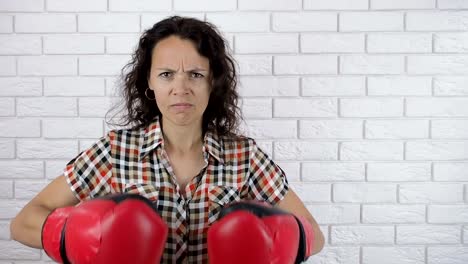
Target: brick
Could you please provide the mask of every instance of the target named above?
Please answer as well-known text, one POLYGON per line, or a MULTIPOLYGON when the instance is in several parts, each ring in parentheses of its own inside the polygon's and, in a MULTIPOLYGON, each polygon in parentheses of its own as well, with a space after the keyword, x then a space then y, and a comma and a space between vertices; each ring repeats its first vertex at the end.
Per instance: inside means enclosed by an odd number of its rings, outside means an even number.
POLYGON ((14 158, 15 156, 15 141, 11 139, 0 139, 0 149, 2 150, 0 153, 0 158, 14 158))
POLYGON ((249 53, 297 53, 299 45, 298 42, 299 38, 297 34, 238 34, 235 38, 235 50, 236 54, 249 53))
POLYGON ((442 183, 416 183, 414 184, 407 183, 399 185, 399 203, 450 203, 463 202, 463 188, 460 184, 442 183))
POLYGON ((238 10, 256 10, 260 11, 271 10, 285 11, 290 10, 300 10, 302 7, 302 0, 259 0, 255 1, 243 0, 238 0, 238 10))
POLYGON ((13 16, 9 15, 0 15, 0 33, 9 33, 13 32, 13 16))
POLYGON ((80 56, 79 61, 79 74, 87 76, 92 75, 120 75, 121 70, 130 60, 130 55, 88 55, 84 56, 80 56))
POLYGON ((307 10, 309 9, 314 10, 367 10, 368 8, 368 0, 305 0, 304 3, 304 9, 307 10))
POLYGON ((126 34, 124 35, 118 35, 110 36, 106 37, 106 53, 109 54, 131 54, 137 49, 138 45, 139 37, 138 35, 130 34, 131 35, 126 34))
POLYGON ((431 163, 367 163, 367 180, 370 181, 393 181, 391 182, 399 181, 403 182, 408 181, 414 182, 415 181, 430 181, 431 175, 431 163))
POLYGON ((242 102, 242 108, 241 108, 243 113, 246 118, 271 118, 272 116, 272 104, 270 99, 243 99, 242 102))
POLYGON ((15 198, 20 199, 27 199, 29 200, 33 198, 48 184, 48 181, 42 180, 33 180, 35 181, 30 180, 26 181, 22 180, 18 180, 16 181, 15 182, 15 198))
POLYGON ((43 162, 41 161, 27 160, 29 161, 19 160, 9 160, 1 161, 0 159, 0 165, 2 169, 2 173, 0 175, 0 179, 38 179, 44 177, 44 169, 43 162))
POLYGON ((459 226, 452 226, 430 225, 410 225, 406 226, 397 226, 397 244, 450 244, 459 243, 461 239, 461 234, 459 226))
POLYGON ((468 257, 468 247, 456 246, 438 246, 440 247, 433 246, 429 246, 427 250, 427 256, 429 264, 465 264, 468 257))
POLYGON ((358 138, 362 138, 363 125, 363 121, 349 120, 301 120, 300 123, 299 137, 302 138, 325 139, 343 139, 358 138))
POLYGON ((44 13, 42 14, 19 14, 15 15, 15 31, 21 33, 53 33, 72 32, 76 32, 76 16, 73 14, 60 14, 44 13))
POLYGON ((46 160, 45 163, 45 174, 46 178, 51 180, 56 178, 61 175, 62 175, 67 163, 70 161, 68 160, 46 160))
POLYGON ((287 178, 290 183, 296 182, 300 182, 301 181, 300 176, 301 178, 300 168, 300 164, 301 163, 292 161, 293 162, 288 162, 278 161, 278 160, 274 162, 285 172, 287 178))
POLYGON ((362 249, 362 263, 365 264, 377 263, 382 264, 425 264, 425 252, 424 247, 383 247, 363 246, 362 249))
POLYGON ((395 184, 367 183, 335 183, 333 186, 333 202, 360 203, 390 203, 396 201, 396 193, 397 193, 395 184))
POLYGON ((76 116, 77 112, 76 99, 72 98, 50 97, 32 98, 23 98, 17 98, 17 106, 18 116, 76 116))
POLYGON ((340 160, 372 160, 376 161, 389 160, 403 160, 403 143, 399 142, 383 142, 365 141, 363 142, 342 142, 340 150, 340 160))
POLYGON ((49 119, 43 120, 43 124, 44 138, 97 138, 103 136, 103 124, 101 119, 95 118, 96 119, 88 118, 82 118, 78 119, 49 119))
POLYGON ((410 76, 412 77, 402 76, 388 76, 380 77, 368 76, 368 95, 373 96, 408 96, 415 95, 424 96, 424 95, 428 96, 432 95, 432 78, 424 76, 418 77, 410 76))
POLYGON ((468 116, 468 108, 464 106, 468 105, 468 98, 458 98, 406 98, 406 116, 423 117, 464 117, 468 116))
POLYGON ((104 96, 105 92, 105 84, 103 78, 89 77, 48 77, 44 79, 44 95, 47 96, 104 96))
POLYGON ((462 141, 435 141, 431 142, 407 142, 406 151, 406 160, 445 160, 449 161, 454 160, 463 160, 468 159, 468 142, 462 141))
POLYGON ((468 139, 468 120, 432 120, 431 131, 432 138, 437 139, 468 139))
POLYGON ((274 109, 273 113, 274 117, 337 117, 337 104, 335 99, 284 99, 274 99, 274 109))
POLYGON ((271 75, 272 71, 272 57, 265 55, 236 55, 235 58, 238 64, 239 69, 238 72, 240 76, 245 75, 271 75))
POLYGON ((40 137, 40 120, 28 119, 6 118, 2 118, 0 121, 0 131, 2 131, 0 137, 40 137))
POLYGON ((48 36, 44 36, 44 53, 47 54, 97 54, 104 53, 104 37, 100 36, 84 35, 50 35, 48 36))
POLYGON ((337 56, 329 55, 278 55, 274 57, 273 64, 275 74, 293 75, 312 74, 337 74, 337 56))
POLYGON ((439 96, 449 96, 453 95, 468 96, 468 77, 458 76, 442 77, 434 77, 434 95, 439 96))
POLYGON ((455 163, 449 162, 451 163, 434 163, 434 180, 437 181, 467 181, 468 177, 468 163, 455 163))
POLYGON ((306 33, 301 35, 301 52, 306 53, 357 53, 364 52, 365 42, 365 37, 363 34, 345 33, 306 33))
POLYGON ((247 120, 247 132, 246 130, 247 135, 253 138, 266 139, 292 139, 297 138, 297 122, 294 120, 247 120))
POLYGON ((21 75, 44 76, 73 75, 76 75, 78 66, 76 57, 71 56, 53 55, 51 56, 22 56, 18 57, 18 73, 21 75))
POLYGON ((215 0, 201 0, 196 2, 188 0, 174 0, 173 7, 174 11, 187 11, 191 12, 195 11, 200 12, 223 11, 228 11, 235 10, 237 6, 236 0, 217 1, 215 0))
POLYGON ((394 230, 393 226, 369 226, 364 225, 360 226, 331 226, 331 243, 334 245, 349 245, 372 244, 378 244, 380 245, 393 244, 394 236, 394 230))
POLYGON ((312 206, 311 207, 310 212, 314 217, 319 224, 354 224, 359 223, 360 217, 360 210, 359 205, 351 204, 329 204, 323 205, 317 204, 312 206))
POLYGON ((464 11, 429 11, 425 12, 406 12, 406 30, 409 31, 464 31, 468 29, 468 12, 464 11))
POLYGON ((123 33, 128 32, 140 32, 140 19, 139 15, 135 14, 105 13, 107 14, 78 14, 78 32, 104 32, 115 33, 119 32, 123 33))
POLYGON ((18 157, 22 159, 33 158, 45 159, 54 158, 71 158, 77 154, 77 146, 76 141, 68 140, 67 141, 61 140, 17 140, 17 147, 18 157))
POLYGON ((340 116, 347 117, 399 117, 403 115, 403 100, 396 98, 351 98, 349 99, 340 99, 340 116))
POLYGON ((274 158, 284 160, 296 160, 294 161, 303 160, 337 160, 337 143, 323 142, 291 141, 279 141, 274 143, 274 158))
MULTIPOLYGON (((465 74, 468 70, 468 56, 452 55, 440 55, 436 56, 426 55, 417 55, 411 56, 411 55, 407 57, 407 69, 408 73, 413 74, 434 74, 432 75, 441 74, 465 74)), ((468 25, 468 19, 467 22, 468 25)))
POLYGON ((70 0, 47 0, 47 10, 55 12, 88 12, 107 11, 107 0, 82 0, 78 1, 70 0))
POLYGON ((273 31, 280 32, 286 32, 290 31, 299 32, 324 31, 337 31, 337 16, 335 13, 323 12, 283 12, 279 13, 272 13, 272 25, 273 31))
POLYGON ((240 78, 238 89, 239 93, 242 97, 248 97, 252 96, 259 97, 280 97, 299 96, 299 78, 295 77, 284 77, 262 76, 246 76, 240 78))
POLYGON ((302 177, 302 181, 306 182, 325 181, 323 182, 346 181, 363 181, 365 178, 365 167, 363 163, 338 163, 328 162, 326 163, 302 163, 302 168, 301 173, 302 177))
POLYGON ((410 33, 400 34, 402 33, 372 33, 367 35, 367 51, 370 53, 432 53, 432 35, 424 33, 420 34, 410 33))
POLYGON ((260 140, 256 142, 261 150, 262 149, 269 157, 273 157, 273 151, 272 142, 270 141, 264 141, 260 140))
POLYGON ((404 71, 404 57, 399 55, 344 55, 340 57, 340 73, 345 74, 402 74, 404 71))
POLYGON ((177 12, 171 11, 173 12, 165 12, 161 14, 157 13, 147 13, 149 14, 143 13, 141 15, 141 29, 144 30, 151 28, 156 23, 170 16, 177 15, 195 18, 201 20, 205 20, 205 14, 203 13, 189 12, 177 12))
POLYGON ((13 181, 9 180, 0 180, 0 199, 4 199, 13 198, 13 181))
MULTIPOLYGON (((4 249, 0 252, 0 259, 11 259, 32 260, 39 260, 41 255, 41 251, 38 249, 26 246, 15 241, 11 240, 0 240, 0 248, 4 249)), ((0 204, 0 209, 1 211, 2 204, 0 204)))
POLYGON ((302 95, 305 96, 361 96, 365 95, 365 78, 357 76, 342 76, 338 77, 302 77, 302 95))
POLYGON ((104 117, 105 115, 113 105, 113 99, 108 97, 83 97, 78 99, 78 108, 79 116, 82 117, 104 117))
POLYGON ((113 11, 136 12, 159 12, 170 11, 172 8, 172 1, 170 0, 155 1, 149 0, 138 1, 126 0, 109 0, 109 11, 113 11))
POLYGON ((206 20, 214 24, 220 31, 225 32, 265 32, 269 31, 270 27, 270 18, 268 13, 261 13, 249 12, 235 13, 231 12, 229 13, 208 13, 206 16, 206 20))
POLYGON ((10 222, 8 221, 0 221, 0 240, 9 240, 10 238, 10 222))
POLYGON ((440 53, 461 52, 465 53, 468 52, 468 33, 438 33, 434 35, 434 51, 440 53))
POLYGON ((42 96, 42 82, 41 78, 31 77, 2 77, 0 80, 0 87, 3 87, 0 91, 0 96, 42 96))
POLYGON ((425 223, 425 214, 426 210, 424 205, 395 205, 391 204, 369 205, 364 204, 362 208, 362 219, 363 223, 381 224, 386 223, 425 223))
POLYGON ((442 223, 451 224, 460 223, 464 223, 468 222, 468 205, 428 205, 428 223, 442 223))
POLYGON ((0 116, 14 116, 15 114, 15 99, 13 98, 0 98, 0 116))
POLYGON ((394 120, 367 120, 365 124, 365 138, 370 139, 414 139, 429 138, 429 120, 400 120, 396 119, 394 120))
POLYGON ((298 196, 304 203, 319 202, 331 202, 331 184, 322 184, 300 183, 296 184, 292 183, 291 186, 294 190, 294 191, 298 196))
POLYGON ((387 10, 402 9, 434 9, 436 6, 436 0, 395 0, 391 2, 384 0, 370 0, 370 8, 373 9, 383 9, 387 10))
POLYGON ((37 54, 41 54, 42 50, 42 45, 40 36, 16 35, 7 35, 3 36, 0 36, 0 55, 24 55, 37 54))
POLYGON ((360 259, 359 247, 334 247, 327 244, 319 254, 313 255, 314 262, 309 261, 305 263, 337 263, 356 264, 360 263, 359 259, 360 259))
POLYGON ((404 26, 403 22, 404 20, 403 13, 395 12, 350 12, 348 13, 341 13, 339 19, 339 31, 356 31, 360 32, 365 31, 403 31, 404 26))
POLYGON ((463 241, 465 244, 468 243, 468 226, 465 226, 463 229, 463 241))
POLYGON ((0 56, 0 76, 11 76, 16 75, 16 62, 15 57, 11 56, 0 56))
POLYGON ((467 2, 464 0, 438 0, 437 3, 439 9, 457 9, 468 8, 468 2, 467 2))
POLYGON ((0 12, 42 12, 44 9, 44 0, 19 0, 9 1, 7 0, 2 2, 0 6, 0 12))

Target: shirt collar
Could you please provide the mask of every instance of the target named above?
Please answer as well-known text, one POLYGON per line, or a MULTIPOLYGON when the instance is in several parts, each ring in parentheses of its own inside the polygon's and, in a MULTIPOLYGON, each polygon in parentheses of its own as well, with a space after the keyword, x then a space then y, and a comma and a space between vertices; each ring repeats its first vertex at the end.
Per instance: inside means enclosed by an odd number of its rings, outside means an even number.
MULTIPOLYGON (((147 155, 153 151, 159 146, 164 147, 164 140, 160 123, 159 117, 156 117, 144 130, 143 142, 140 148, 139 155, 139 160, 141 160, 147 155)), ((204 138, 204 142, 203 149, 205 155, 207 152, 215 158, 221 163, 225 163, 222 157, 223 152, 223 148, 219 138, 216 134, 210 131, 206 131, 204 138)))

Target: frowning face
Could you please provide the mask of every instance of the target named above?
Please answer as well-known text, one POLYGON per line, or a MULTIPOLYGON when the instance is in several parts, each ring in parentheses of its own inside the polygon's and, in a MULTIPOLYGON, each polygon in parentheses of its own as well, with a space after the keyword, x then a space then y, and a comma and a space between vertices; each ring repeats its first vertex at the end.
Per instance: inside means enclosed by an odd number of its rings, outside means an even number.
POLYGON ((149 87, 153 91, 156 98, 156 103, 162 114, 163 122, 169 122, 179 126, 201 125, 203 114, 208 104, 211 90, 211 81, 209 60, 198 53, 194 44, 191 40, 183 39, 177 36, 170 36, 158 42, 154 48, 152 55, 151 68, 148 81, 149 87))

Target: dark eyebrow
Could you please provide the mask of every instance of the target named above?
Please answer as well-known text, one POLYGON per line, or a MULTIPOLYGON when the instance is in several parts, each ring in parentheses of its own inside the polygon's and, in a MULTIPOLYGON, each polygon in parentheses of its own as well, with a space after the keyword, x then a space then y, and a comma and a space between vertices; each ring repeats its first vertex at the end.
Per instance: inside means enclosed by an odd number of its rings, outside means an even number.
MULTIPOLYGON (((209 71, 203 68, 199 68, 197 67, 192 69, 191 69, 186 72, 191 72, 200 71, 207 72, 209 71)), ((168 68, 156 68, 156 70, 166 71, 171 72, 175 72, 175 70, 168 68)))

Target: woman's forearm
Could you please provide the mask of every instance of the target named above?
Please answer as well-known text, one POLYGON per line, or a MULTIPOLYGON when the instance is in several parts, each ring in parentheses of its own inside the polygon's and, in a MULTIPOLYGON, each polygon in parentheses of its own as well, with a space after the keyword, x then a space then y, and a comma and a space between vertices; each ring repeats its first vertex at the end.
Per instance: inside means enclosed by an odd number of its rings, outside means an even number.
POLYGON ((38 248, 42 248, 41 238, 41 234, 42 226, 45 220, 51 211, 45 207, 32 204, 27 204, 20 212, 11 222, 10 226, 11 238, 21 243, 30 247, 38 248))

